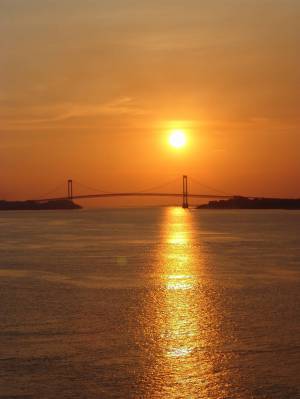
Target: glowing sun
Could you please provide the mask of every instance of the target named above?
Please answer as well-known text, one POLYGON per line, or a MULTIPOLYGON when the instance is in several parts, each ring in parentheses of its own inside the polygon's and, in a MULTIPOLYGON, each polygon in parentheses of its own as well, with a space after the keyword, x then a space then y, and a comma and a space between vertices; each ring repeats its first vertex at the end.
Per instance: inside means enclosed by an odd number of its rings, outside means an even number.
POLYGON ((186 136, 184 131, 180 130, 173 130, 170 135, 169 138, 169 142, 172 147, 176 148, 180 148, 186 145, 186 136))

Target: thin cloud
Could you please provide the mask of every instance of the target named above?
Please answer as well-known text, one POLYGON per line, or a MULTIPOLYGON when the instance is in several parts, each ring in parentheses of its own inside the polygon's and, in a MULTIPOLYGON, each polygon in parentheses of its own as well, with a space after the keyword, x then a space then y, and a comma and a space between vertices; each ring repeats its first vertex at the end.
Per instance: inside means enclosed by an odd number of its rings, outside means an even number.
POLYGON ((135 116, 144 115, 148 112, 137 105, 133 98, 129 97, 121 97, 104 103, 96 104, 70 103, 57 104, 46 106, 33 106, 26 109, 22 109, 22 115, 18 116, 18 109, 7 108, 2 108, 2 112, 0 111, 3 124, 1 127, 22 129, 24 126, 26 129, 31 125, 49 125, 77 118, 85 118, 101 116, 135 116), (24 117, 24 110, 28 116, 24 117))

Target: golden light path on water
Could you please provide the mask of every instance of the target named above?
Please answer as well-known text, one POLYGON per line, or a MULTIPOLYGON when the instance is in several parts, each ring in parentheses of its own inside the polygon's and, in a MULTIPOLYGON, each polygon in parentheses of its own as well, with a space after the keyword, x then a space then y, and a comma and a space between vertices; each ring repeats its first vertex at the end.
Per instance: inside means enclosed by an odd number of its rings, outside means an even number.
POLYGON ((206 298, 201 289, 201 279, 203 264, 200 247, 193 241, 192 215, 189 211, 178 208, 168 208, 165 213, 164 228, 162 232, 162 243, 158 259, 158 270, 161 289, 155 302, 156 307, 153 311, 155 315, 155 334, 152 338, 156 352, 149 383, 150 388, 145 397, 150 398, 198 398, 201 391, 201 397, 205 397, 206 385, 205 375, 209 374, 212 364, 206 352, 203 348, 207 348, 209 338, 204 326, 213 323, 206 298))
POLYGON ((166 321, 168 344, 166 348, 166 355, 171 358, 184 357, 189 355, 195 348, 195 340, 194 338, 198 336, 197 331, 198 327, 197 320, 194 316, 195 312, 194 309, 197 304, 193 303, 191 291, 197 282, 197 275, 195 274, 193 254, 190 242, 190 232, 188 222, 189 213, 180 208, 171 208, 168 214, 168 222, 166 223, 165 240, 165 252, 161 253, 165 270, 162 276, 167 291, 165 299, 166 313, 167 319, 166 321))

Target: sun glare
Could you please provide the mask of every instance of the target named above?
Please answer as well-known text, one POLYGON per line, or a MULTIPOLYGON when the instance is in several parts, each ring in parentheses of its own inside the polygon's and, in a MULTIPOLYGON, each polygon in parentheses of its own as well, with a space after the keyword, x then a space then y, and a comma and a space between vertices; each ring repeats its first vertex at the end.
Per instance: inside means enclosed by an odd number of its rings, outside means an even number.
POLYGON ((173 130, 170 135, 169 138, 169 142, 172 147, 176 148, 180 148, 186 145, 186 136, 184 131, 180 130, 173 130))

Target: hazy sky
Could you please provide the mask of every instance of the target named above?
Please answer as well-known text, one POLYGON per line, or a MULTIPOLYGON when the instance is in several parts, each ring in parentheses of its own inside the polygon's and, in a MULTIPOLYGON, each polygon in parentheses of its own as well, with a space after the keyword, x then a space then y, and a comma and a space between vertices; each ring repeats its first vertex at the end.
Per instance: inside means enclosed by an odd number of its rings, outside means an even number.
POLYGON ((77 0, 0 0, 0 197, 23 198, 42 194, 71 177, 88 185, 110 190, 140 189, 167 181, 186 173, 208 184, 233 193, 260 195, 300 196, 300 0, 187 0, 183 1, 77 0), (173 126, 184 128, 188 134, 188 145, 183 151, 175 151, 166 144, 168 129, 173 126))

